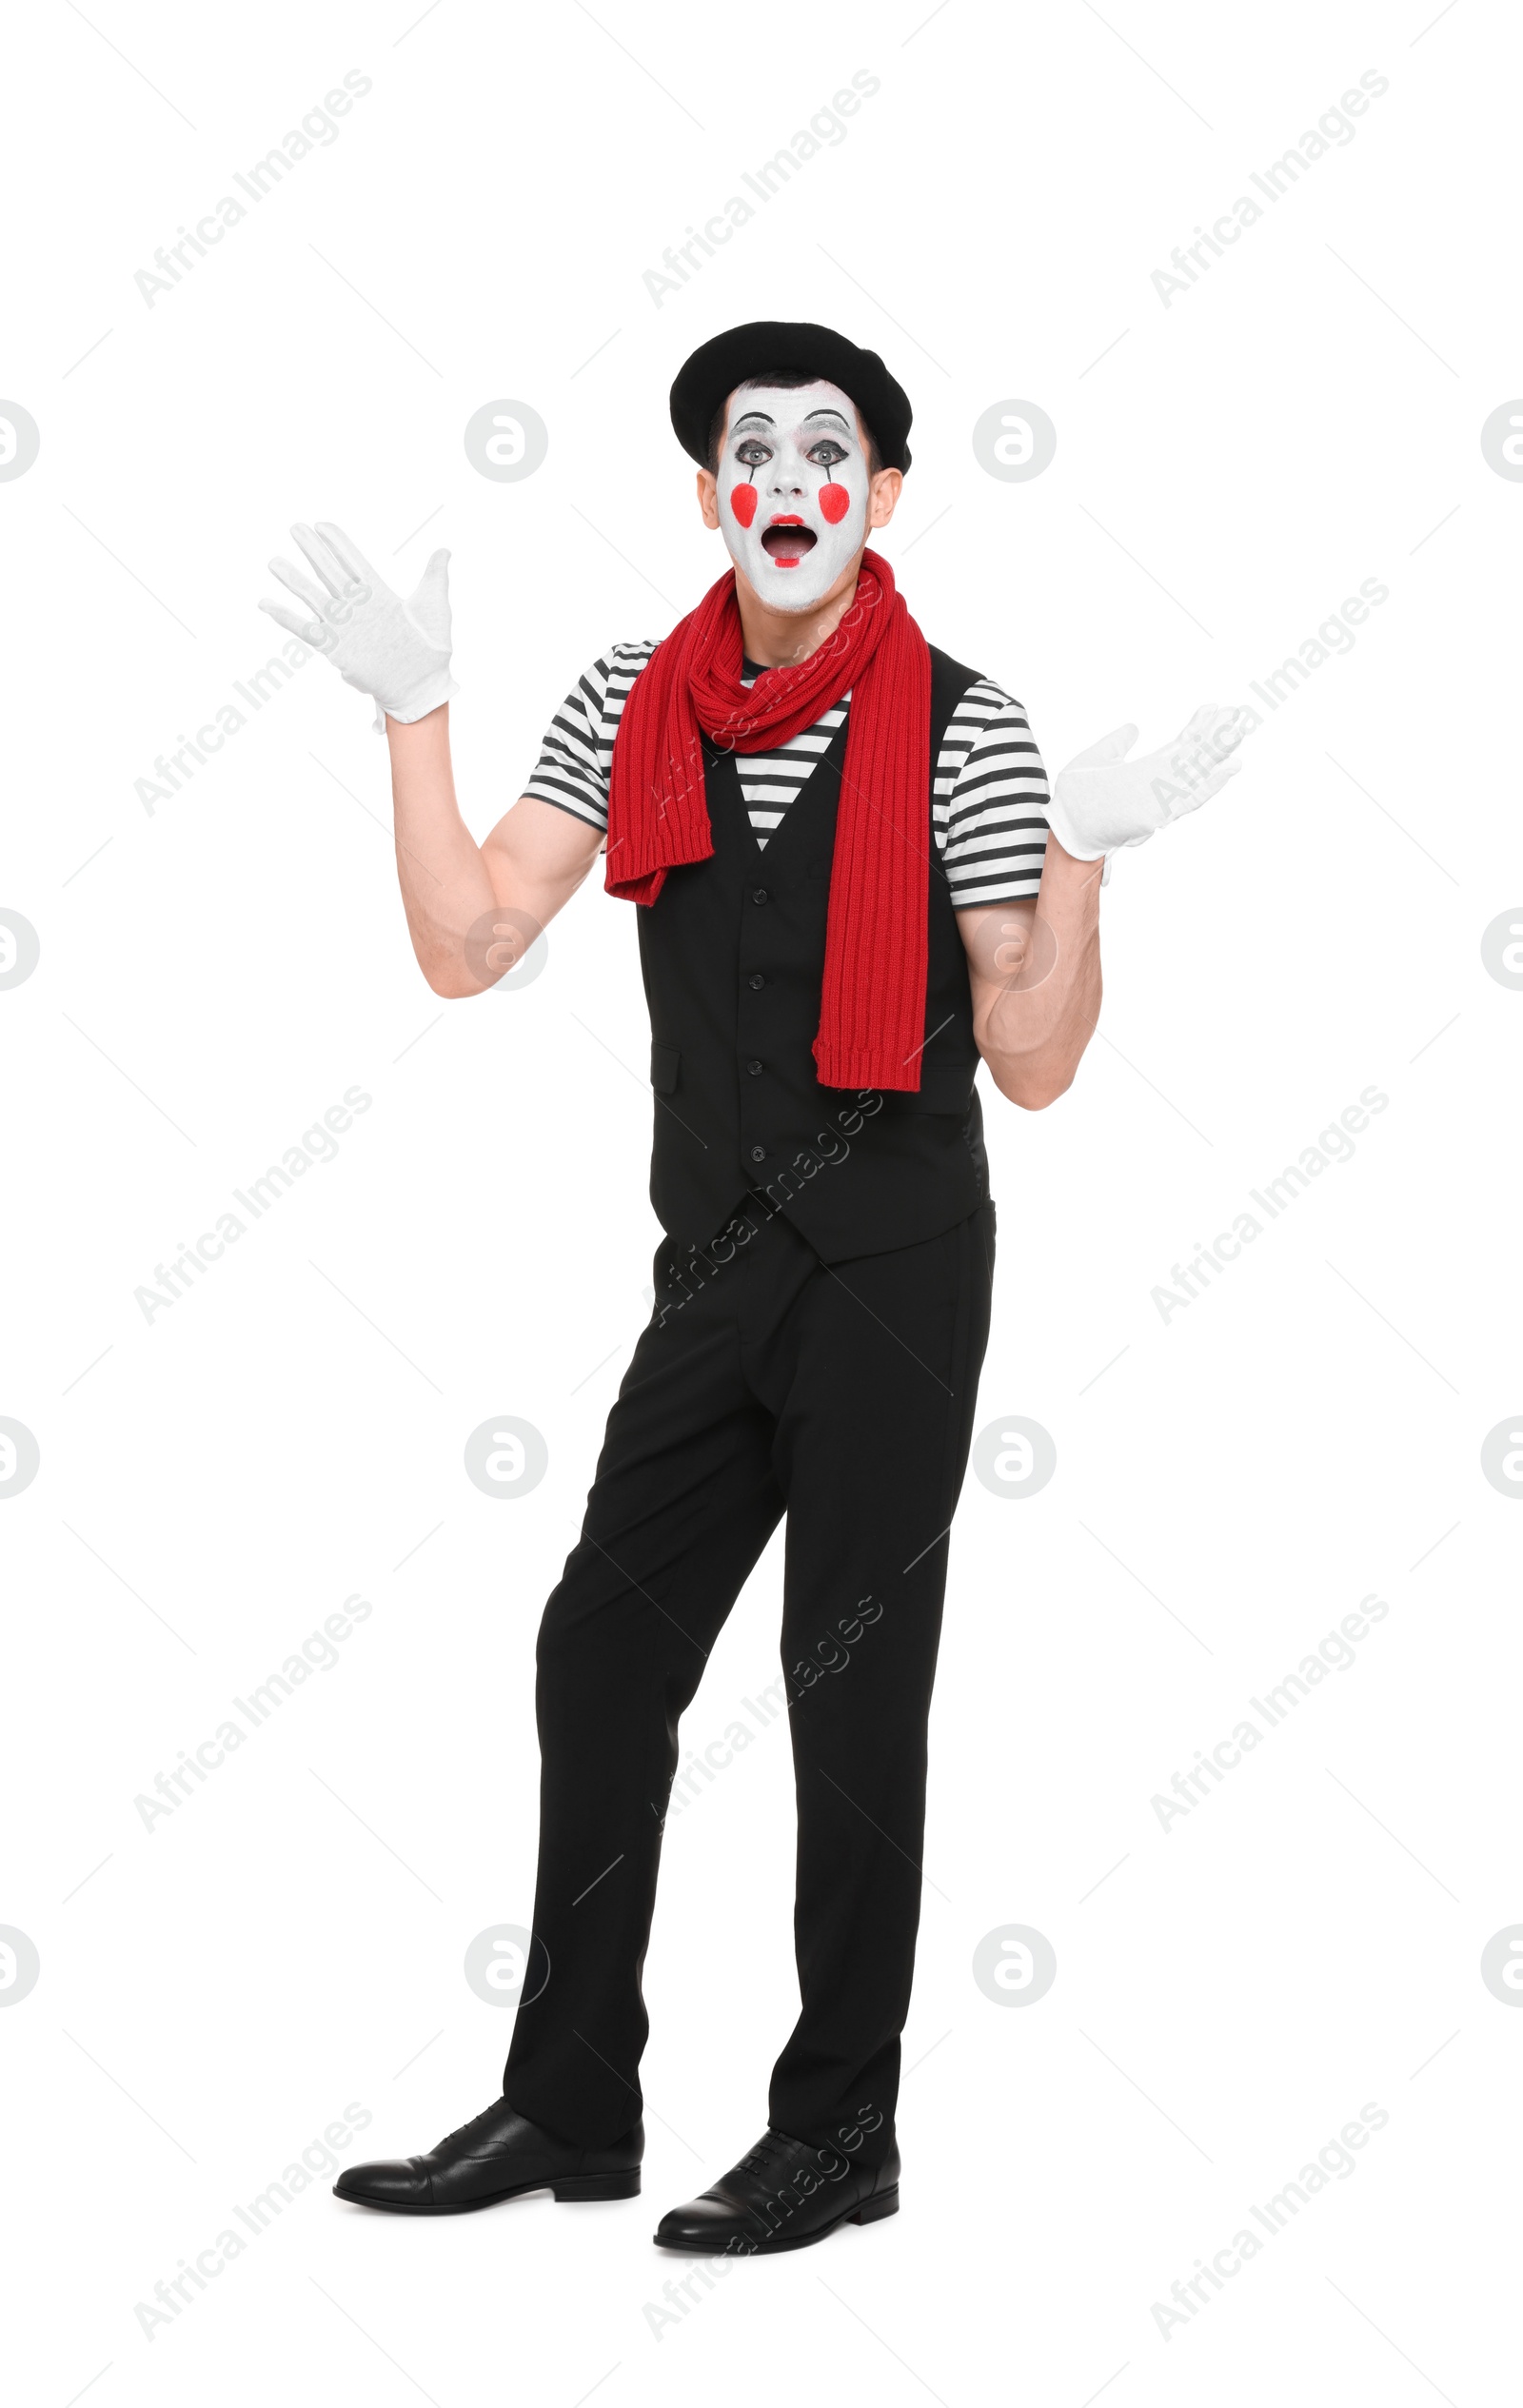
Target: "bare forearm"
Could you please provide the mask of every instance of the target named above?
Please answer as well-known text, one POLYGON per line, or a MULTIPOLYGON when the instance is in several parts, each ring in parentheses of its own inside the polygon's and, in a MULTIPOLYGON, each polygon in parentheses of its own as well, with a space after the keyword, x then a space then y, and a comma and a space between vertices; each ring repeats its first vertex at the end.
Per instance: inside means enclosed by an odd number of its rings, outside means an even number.
POLYGON ((481 982, 465 978, 464 934, 499 901, 483 853, 463 821, 457 802, 450 754, 447 703, 410 725, 386 719, 391 768, 396 855, 399 882, 414 952, 428 982, 441 994, 456 995, 478 991, 481 982))
POLYGON ((1026 925, 1024 946, 1015 945, 1004 977, 976 977, 976 1028, 979 1048, 1001 1093, 1027 1109, 1040 1109, 1068 1089, 1098 1020, 1102 997, 1098 912, 1102 862, 1078 861, 1050 838, 1034 918, 1026 925))
POLYGON ((391 760, 398 876, 413 950, 431 989, 449 998, 479 994, 514 967, 533 940, 582 883, 600 848, 601 831, 535 798, 521 798, 479 846, 461 817, 454 788, 446 705, 409 725, 386 720, 391 760))

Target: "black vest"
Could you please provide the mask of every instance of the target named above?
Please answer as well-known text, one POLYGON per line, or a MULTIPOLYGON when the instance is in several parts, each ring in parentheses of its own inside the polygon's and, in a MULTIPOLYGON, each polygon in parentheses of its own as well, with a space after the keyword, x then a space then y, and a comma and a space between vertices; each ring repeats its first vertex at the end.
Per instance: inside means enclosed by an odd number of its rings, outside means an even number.
MULTIPOLYGON (((650 1198, 664 1233, 685 1246, 705 1246, 743 1205, 753 1217, 782 1209, 827 1262, 903 1247, 938 1234, 976 1210, 988 1194, 967 960, 927 807, 929 957, 924 1040, 919 1093, 840 1090, 820 1084, 812 1051, 820 1020, 829 885, 846 727, 841 726, 762 851, 749 823, 734 754, 703 744, 705 794, 715 850, 709 859, 670 870, 655 906, 637 908, 643 972, 652 1022, 651 1081, 656 1103, 650 1198)), ((977 675, 932 647, 931 778, 952 713, 977 675)))

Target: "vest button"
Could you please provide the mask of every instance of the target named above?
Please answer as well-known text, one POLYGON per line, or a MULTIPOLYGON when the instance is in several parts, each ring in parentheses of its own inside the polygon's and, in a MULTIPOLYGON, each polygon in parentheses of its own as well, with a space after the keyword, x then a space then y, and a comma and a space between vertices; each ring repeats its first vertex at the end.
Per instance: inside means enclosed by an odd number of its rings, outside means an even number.
POLYGON ((765 1160, 765 1149, 760 1146, 753 1146, 750 1152, 750 1157, 754 1162, 760 1164, 765 1160))
POLYGON ((764 1065, 761 1059, 751 1059, 746 1066, 748 1074, 752 1076, 758 1076, 762 1073, 764 1065))
POLYGON ((749 978, 747 983, 753 991, 760 990, 765 986, 765 979, 762 974, 754 974, 749 978))
POLYGON ((754 904, 762 905, 769 901, 768 891, 762 887, 752 890, 751 898, 754 904))

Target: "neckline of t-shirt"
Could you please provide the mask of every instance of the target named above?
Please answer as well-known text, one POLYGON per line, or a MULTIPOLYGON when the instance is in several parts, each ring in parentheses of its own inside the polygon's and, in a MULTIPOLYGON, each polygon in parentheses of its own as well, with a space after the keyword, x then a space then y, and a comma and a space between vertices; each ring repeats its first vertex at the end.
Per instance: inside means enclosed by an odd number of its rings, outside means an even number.
MULTIPOLYGON (((763 672, 764 664, 757 663, 742 656, 742 683, 747 687, 751 686, 763 672)), ((826 708, 840 707, 849 702, 851 690, 847 689, 838 700, 835 705, 827 705, 826 708)))

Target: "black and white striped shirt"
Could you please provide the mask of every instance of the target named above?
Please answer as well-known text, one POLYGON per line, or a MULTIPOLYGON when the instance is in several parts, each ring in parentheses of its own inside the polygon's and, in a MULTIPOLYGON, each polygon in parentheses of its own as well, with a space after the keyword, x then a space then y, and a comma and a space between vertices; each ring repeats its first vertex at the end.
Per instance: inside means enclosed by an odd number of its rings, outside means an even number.
MULTIPOLYGON (((1022 707, 990 680, 979 679, 961 696, 948 726, 933 777, 933 829, 955 905, 966 907, 1033 896, 1038 892, 1048 831, 1046 776, 1022 707)), ((650 641, 616 645, 580 679, 547 729, 535 769, 524 791, 605 830, 614 738, 630 687, 657 646, 650 641)), ((810 772, 847 715, 849 692, 808 729, 773 752, 735 756, 757 843, 762 847, 805 786, 810 772)), ((761 672, 747 662, 745 683, 761 672)))

